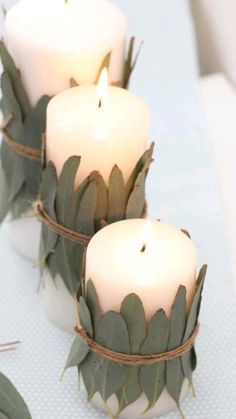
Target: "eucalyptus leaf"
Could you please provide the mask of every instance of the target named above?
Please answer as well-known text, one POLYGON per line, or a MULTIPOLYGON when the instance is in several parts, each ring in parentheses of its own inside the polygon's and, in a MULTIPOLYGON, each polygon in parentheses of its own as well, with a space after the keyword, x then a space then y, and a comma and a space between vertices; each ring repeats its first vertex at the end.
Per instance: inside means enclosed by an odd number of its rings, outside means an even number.
POLYGON ((15 387, 7 377, 0 373, 0 409, 5 415, 11 419, 32 419, 28 408, 24 400, 15 387))
POLYGON ((56 211, 58 222, 67 227, 70 227, 70 216, 69 218, 70 211, 70 207, 74 191, 74 181, 80 162, 80 157, 76 156, 71 156, 65 163, 63 167, 62 172, 59 178, 56 199, 56 211))
POLYGON ((124 385, 122 387, 116 394, 118 399, 119 405, 119 414, 128 406, 135 402, 140 397, 142 393, 142 389, 140 383, 139 377, 140 369, 139 367, 130 367, 128 370, 124 385))
POLYGON ((108 199, 108 223, 111 223, 123 220, 125 217, 125 187, 123 174, 116 164, 113 168, 109 178, 108 199))
POLYGON ((15 154, 14 159, 14 164, 12 165, 12 169, 10 183, 8 190, 9 190, 9 201, 12 202, 15 198, 21 189, 24 184, 25 177, 24 174, 24 164, 23 159, 24 158, 19 155, 15 154))
POLYGON ((95 84, 97 84, 98 83, 102 72, 105 68, 109 69, 111 56, 111 52, 109 52, 105 57, 102 63, 98 72, 97 79, 96 77, 95 84))
MULTIPOLYGON (((25 145, 33 149, 40 150, 42 149, 42 143, 43 135, 46 130, 46 112, 47 106, 50 100, 49 96, 43 96, 38 102, 34 108, 30 110, 25 119, 24 125, 25 129, 25 134, 24 139, 25 145)), ((28 189, 33 196, 36 197, 38 193, 40 185, 41 179, 41 173, 42 169, 40 160, 25 159, 24 160, 24 171, 26 184, 28 189), (34 176, 31 174, 34 173, 34 176)))
POLYGON ((8 185, 7 185, 4 172, 3 172, 1 164, 0 165, 0 223, 3 221, 7 214, 9 210, 8 193, 8 185))
POLYGON ((154 148, 154 142, 149 149, 144 153, 138 161, 129 178, 126 185, 126 193, 125 191, 126 198, 125 196, 126 203, 128 202, 130 195, 133 190, 136 180, 139 174, 140 173, 144 170, 147 174, 149 168, 152 161, 152 157, 154 148))
POLYGON ((60 237, 55 249, 55 253, 56 261, 58 272, 63 279, 65 285, 69 292, 72 296, 76 295, 81 285, 80 278, 80 268, 82 259, 82 255, 79 261, 78 256, 77 248, 81 246, 74 243, 67 239, 60 237))
POLYGON ((10 207, 11 217, 14 219, 18 219, 30 209, 31 209, 32 203, 32 198, 24 184, 23 184, 22 188, 11 203, 10 207))
POLYGON ((80 364, 84 361, 90 350, 88 346, 84 340, 78 335, 77 335, 74 340, 66 363, 65 369, 71 368, 76 366, 80 366, 80 364))
POLYGON ((92 339, 93 337, 93 330, 92 321, 91 317, 90 312, 86 303, 83 297, 80 297, 79 304, 79 315, 82 327, 83 327, 90 336, 92 339))
MULTIPOLYGON (((55 207, 55 203, 57 188, 57 178, 56 169, 53 163, 51 161, 43 172, 41 185, 40 190, 40 197, 47 212, 52 219, 56 221, 55 207)), ((58 239, 57 234, 50 230, 46 225, 42 224, 42 237, 43 245, 42 252, 40 255, 40 260, 46 259, 51 252, 53 252, 56 245, 58 239)))
MULTIPOLYGON (((170 336, 168 346, 168 351, 175 349, 181 345, 186 325, 186 287, 180 286, 175 299, 174 303, 172 307, 171 318, 171 325, 170 336)), ((166 387, 168 391, 171 396, 176 402, 178 405, 180 397, 184 379, 184 375, 182 369, 181 358, 177 358, 166 362, 166 387)))
POLYGON ((88 401, 91 401, 94 395, 97 391, 97 389, 94 374, 94 368, 96 367, 98 360, 100 360, 99 356, 97 354, 90 352, 87 356, 84 361, 80 366, 79 369, 80 374, 81 373, 82 377, 86 390, 88 398, 88 401))
MULTIPOLYGON (((117 313, 109 310, 102 318, 99 324, 96 339, 97 342, 108 349, 121 353, 128 354, 130 350, 128 330, 122 317, 117 313)), ((103 400, 107 401, 111 395, 117 392, 124 383, 127 373, 128 367, 125 365, 110 361, 102 357, 97 363, 94 369, 95 381, 99 392, 103 400)))
POLYGON ((93 326, 95 336, 96 338, 99 323, 100 323, 102 317, 98 298, 96 291, 96 290, 92 281, 93 280, 89 280, 87 283, 87 295, 86 302, 90 312, 92 318, 93 326))
MULTIPOLYGON (((191 336, 197 323, 201 304, 202 294, 203 289, 206 275, 207 271, 207 267, 205 264, 200 271, 197 281, 197 290, 192 303, 188 317, 186 328, 183 340, 184 344, 191 336)), ((182 366, 185 377, 191 381, 192 377, 192 371, 196 365, 195 352, 193 353, 194 347, 191 350, 182 356, 182 366)))
MULTIPOLYGON (((23 126, 21 110, 17 101, 14 95, 11 80, 6 72, 2 74, 1 81, 2 92, 3 96, 2 101, 2 107, 3 115, 6 116, 11 113, 13 113, 14 117, 12 121, 8 124, 7 130, 8 134, 16 141, 24 144, 24 126, 23 126)), ((1 157, 2 167, 6 176, 6 180, 10 190, 9 195, 9 199, 13 200, 21 188, 24 182, 24 170, 23 157, 18 154, 3 140, 1 147, 1 157)))
POLYGON ((124 67, 123 86, 124 89, 128 89, 131 76, 134 70, 138 60, 141 50, 143 43, 141 44, 135 57, 134 58, 134 53, 135 37, 131 37, 128 50, 128 54, 124 67))
POLYGON ((31 108, 30 105, 29 100, 25 91, 23 84, 21 80, 20 74, 16 66, 3 41, 0 41, 0 54, 4 70, 9 74, 11 81, 13 86, 14 92, 19 103, 20 104, 23 115, 24 116, 26 116, 28 112, 29 112, 31 108))
POLYGON ((145 315, 143 304, 139 297, 135 294, 131 294, 126 297, 122 303, 121 308, 121 315, 125 321, 128 329, 130 342, 130 349, 132 354, 138 354, 140 350, 141 344, 145 341, 147 331, 145 315))
POLYGON ((76 221, 76 229, 81 233, 91 236, 94 234, 94 218, 96 209, 97 201, 97 188, 96 184, 93 180, 87 188, 82 198, 79 209, 76 221))
POLYGON ((12 419, 10 418, 8 417, 10 416, 7 416, 2 412, 0 410, 0 419, 12 419))
POLYGON ((105 183, 103 177, 98 173, 100 172, 93 172, 90 176, 90 181, 94 180, 96 182, 97 188, 97 205, 95 213, 95 227, 96 231, 100 229, 101 227, 101 221, 107 219, 108 205, 108 189, 105 183))
MULTIPOLYGON (((161 353, 167 351, 170 331, 170 324, 168 318, 163 310, 159 310, 150 321, 147 337, 143 344, 141 349, 141 353, 146 355, 151 354, 156 354, 161 353)), ((156 403, 161 395, 165 387, 165 381, 166 367, 165 362, 158 362, 153 365, 141 367, 140 378, 141 387, 147 398, 149 403, 146 411, 154 407, 156 403)))
POLYGON ((87 177, 78 187, 74 192, 72 198, 72 200, 70 210, 70 215, 71 221, 70 223, 71 227, 75 229, 76 225, 76 218, 78 213, 82 198, 89 184, 89 180, 87 177))
POLYGON ((141 172, 138 177, 135 183, 134 189, 131 194, 128 203, 126 211, 126 219, 134 219, 139 218, 141 217, 145 207, 145 188, 146 174, 143 172, 141 172))

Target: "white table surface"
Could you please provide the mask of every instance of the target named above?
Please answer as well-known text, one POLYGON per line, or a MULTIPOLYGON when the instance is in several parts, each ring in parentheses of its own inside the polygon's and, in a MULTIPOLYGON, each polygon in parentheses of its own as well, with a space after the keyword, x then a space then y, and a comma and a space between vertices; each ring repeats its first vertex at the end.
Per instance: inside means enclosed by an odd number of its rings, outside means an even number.
MULTIPOLYGON (((197 346, 199 363, 195 378, 197 399, 188 398, 182 405, 187 419, 236 419, 236 302, 233 290, 233 275, 228 254, 228 237, 219 187, 214 165, 214 157, 207 138, 197 94, 197 82, 190 22, 183 7, 185 0, 152 0, 148 2, 132 0, 117 0, 129 16, 131 30, 145 40, 145 47, 132 84, 132 89, 146 98, 150 104, 153 116, 152 136, 159 139, 148 187, 149 212, 151 217, 160 218, 190 231, 199 253, 199 266, 207 261, 210 266, 206 285, 201 318, 201 332, 197 346), (161 6, 161 14, 157 6, 161 6)), ((36 290, 38 282, 37 270, 15 253, 1 231, 0 236, 0 276, 1 280, 0 303, 0 338, 1 342, 19 339, 23 343, 17 353, 1 354, 0 369, 12 379, 27 401, 34 419, 102 419, 107 416, 86 404, 85 394, 77 390, 77 370, 70 370, 61 384, 59 378, 72 338, 49 324, 45 319, 36 290)), ((179 416, 174 412, 166 417, 172 419, 179 416)))

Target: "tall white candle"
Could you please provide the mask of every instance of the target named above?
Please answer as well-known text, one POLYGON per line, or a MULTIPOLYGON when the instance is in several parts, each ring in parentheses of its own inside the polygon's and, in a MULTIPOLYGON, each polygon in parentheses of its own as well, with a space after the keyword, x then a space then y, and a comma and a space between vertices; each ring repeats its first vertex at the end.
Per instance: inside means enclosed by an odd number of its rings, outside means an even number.
POLYGON ((94 83, 102 63, 107 54, 111 53, 110 76, 111 81, 120 80, 123 68, 125 41, 127 26, 127 20, 121 11, 108 0, 21 0, 11 8, 6 17, 6 40, 7 46, 21 72, 22 78, 31 101, 34 105, 42 95, 47 94, 51 96, 69 87, 70 79, 74 78, 80 85, 94 83))
POLYGON ((126 181, 137 161, 147 148, 147 142, 150 120, 149 110, 146 104, 139 98, 126 90, 107 85, 105 71, 101 78, 99 86, 82 86, 66 90, 53 98, 49 104, 47 114, 47 161, 52 160, 56 166, 59 175, 65 161, 72 155, 78 155, 82 157, 76 180, 76 185, 80 182, 94 170, 98 170, 107 181, 113 166, 117 164, 123 172, 126 181))
MULTIPOLYGON (((120 307, 123 300, 129 293, 136 293, 142 300, 148 322, 160 307, 170 316, 172 305, 180 284, 185 286, 187 291, 187 301, 189 306, 195 290, 197 256, 195 248, 191 240, 183 233, 170 225, 156 221, 152 222, 143 220, 127 220, 110 225, 97 233, 90 242, 87 252, 86 275, 86 280, 92 279, 97 292, 102 312, 110 310, 120 311, 120 307)), ((175 404, 165 389, 155 407, 148 413, 142 415, 147 406, 147 398, 143 395, 134 403, 123 411, 121 417, 134 419, 145 418, 152 418, 165 413, 173 409, 175 404)), ((116 397, 111 397, 108 404, 114 415, 117 410, 117 402, 116 397)), ((92 401, 99 407, 105 408, 98 393, 92 401)), ((186 380, 183 385, 182 398, 186 395, 187 387, 186 380)))

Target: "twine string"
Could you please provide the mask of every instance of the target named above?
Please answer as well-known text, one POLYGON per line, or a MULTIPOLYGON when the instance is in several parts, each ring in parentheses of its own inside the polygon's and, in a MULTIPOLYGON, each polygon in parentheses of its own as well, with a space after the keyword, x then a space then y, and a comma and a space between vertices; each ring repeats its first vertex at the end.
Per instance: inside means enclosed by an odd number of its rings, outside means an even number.
POLYGON ((87 247, 91 239, 91 237, 77 232, 73 230, 61 225, 51 218, 45 209, 43 205, 42 201, 37 201, 34 205, 38 219, 48 226, 49 229, 58 235, 71 241, 78 244, 82 245, 83 247, 87 247))
POLYGON ((2 132, 3 136, 3 140, 13 149, 20 155, 29 159, 34 160, 41 160, 41 150, 34 149, 18 142, 7 132, 7 128, 14 118, 14 115, 9 113, 4 119, 1 124, 0 127, 0 131, 2 132))
POLYGON ((158 354, 144 355, 139 355, 119 353, 108 349, 98 343, 88 336, 87 332, 82 328, 76 327, 75 332, 86 342, 88 346, 91 351, 100 355, 104 358, 111 361, 118 363, 124 364, 130 366, 147 366, 152 365, 159 362, 169 361, 178 358, 182 356, 190 350, 194 345, 194 343, 198 334, 200 325, 198 323, 189 339, 185 343, 178 347, 172 350, 158 354))

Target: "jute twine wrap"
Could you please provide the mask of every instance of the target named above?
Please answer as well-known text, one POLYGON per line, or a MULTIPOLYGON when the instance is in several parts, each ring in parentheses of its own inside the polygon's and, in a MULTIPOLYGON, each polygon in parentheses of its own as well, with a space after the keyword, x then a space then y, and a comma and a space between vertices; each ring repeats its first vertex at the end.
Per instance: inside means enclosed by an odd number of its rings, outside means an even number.
POLYGON ((13 149, 20 155, 29 159, 34 160, 41 160, 41 150, 37 150, 24 145, 18 142, 14 139, 11 136, 7 131, 8 126, 14 118, 14 114, 8 114, 0 126, 0 131, 2 132, 4 141, 13 149))
POLYGON ((34 203, 34 207, 36 212, 36 215, 40 221, 41 221, 46 225, 47 225, 49 229, 58 235, 73 242, 81 245, 85 247, 87 247, 91 239, 91 237, 83 234, 81 234, 58 223, 49 216, 43 205, 42 201, 38 201, 34 203))
MULTIPOLYGON (((34 208, 34 212, 37 218, 43 223, 48 226, 49 229, 58 235, 73 242, 81 245, 86 248, 92 238, 92 236, 85 235, 77 232, 58 223, 53 219, 49 215, 45 209, 42 201, 38 200, 39 201, 34 202, 33 206, 34 208)), ((102 228, 108 225, 106 221, 101 221, 101 226, 102 228)), ((147 205, 145 205, 144 211, 142 217, 144 218, 146 214, 147 205)))
POLYGON ((186 353, 194 346, 194 343, 198 334, 200 325, 198 323, 195 328, 193 333, 189 339, 182 345, 172 350, 158 354, 145 355, 141 355, 125 354, 112 351, 99 344, 89 337, 87 333, 84 329, 77 327, 75 328, 75 332, 84 340, 92 352, 98 354, 102 357, 111 361, 118 363, 124 364, 130 366, 147 366, 152 365, 158 362, 168 361, 182 357, 186 353))

